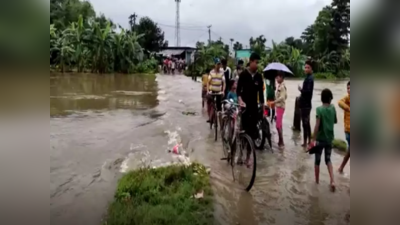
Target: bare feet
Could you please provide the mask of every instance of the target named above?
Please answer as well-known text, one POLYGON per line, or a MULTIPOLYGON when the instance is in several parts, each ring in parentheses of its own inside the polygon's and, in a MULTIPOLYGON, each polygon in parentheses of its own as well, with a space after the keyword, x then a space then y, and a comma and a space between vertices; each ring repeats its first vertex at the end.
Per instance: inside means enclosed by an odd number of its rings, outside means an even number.
POLYGON ((334 184, 333 181, 330 185, 331 192, 335 192, 336 190, 335 182, 334 184))
POLYGON ((345 172, 343 172, 343 168, 339 168, 338 171, 341 175, 342 174, 345 172))

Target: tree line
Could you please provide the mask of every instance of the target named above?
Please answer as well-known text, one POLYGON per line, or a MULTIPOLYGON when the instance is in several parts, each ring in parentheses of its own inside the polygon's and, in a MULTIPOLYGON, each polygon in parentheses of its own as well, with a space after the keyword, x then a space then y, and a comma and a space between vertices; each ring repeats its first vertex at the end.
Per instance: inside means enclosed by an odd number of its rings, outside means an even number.
MULTIPOLYGON (((105 73, 114 72, 124 73, 151 72, 156 70, 158 63, 153 54, 169 44, 164 38, 164 32, 154 21, 147 17, 137 18, 137 14, 133 14, 128 17, 129 27, 125 29, 115 23, 102 14, 97 15, 90 2, 78 0, 50 0, 50 70, 85 72, 105 73)), ((322 77, 328 78, 349 76, 350 66, 350 48, 349 44, 350 28, 350 0, 334 0, 331 4, 323 8, 319 13, 314 23, 306 28, 299 38, 289 37, 280 43, 271 41, 272 47, 267 47, 267 38, 263 35, 256 37, 251 37, 248 44, 249 48, 262 56, 260 69, 270 62, 280 62, 288 65, 297 76, 301 76, 304 63, 309 57, 315 61, 315 71, 322 77)), ((234 60, 230 56, 230 45, 236 50, 243 49, 243 44, 238 42, 231 38, 230 43, 225 43, 220 38, 209 43, 197 42, 198 51, 195 65, 190 66, 191 72, 194 66, 195 73, 201 74, 207 71, 212 65, 212 58, 218 56, 226 56, 229 60, 230 66, 234 68, 234 60)))
POLYGON ((50 5, 50 69, 64 72, 67 71, 82 72, 105 73, 115 72, 124 73, 139 73, 156 71, 159 62, 155 59, 153 52, 157 52, 163 47, 168 46, 168 42, 164 40, 164 33, 157 25, 154 21, 147 17, 140 18, 137 23, 133 21, 134 15, 128 17, 130 27, 126 29, 116 25, 113 21, 105 17, 103 14, 97 16, 90 2, 78 0, 51 0, 50 5))
MULTIPOLYGON (((280 43, 272 42, 272 47, 267 47, 267 40, 265 36, 251 37, 248 44, 249 49, 257 53, 262 57, 260 70, 270 62, 280 62, 288 65, 297 76, 302 76, 303 66, 306 60, 311 59, 315 62, 314 70, 322 78, 348 77, 350 72, 350 0, 333 0, 331 4, 324 7, 319 13, 314 23, 306 28, 299 38, 289 37, 280 43)), ((199 41, 196 45, 200 49, 197 63, 196 72, 200 74, 206 72, 212 64, 212 56, 218 54, 222 54, 229 58, 229 46, 220 40, 205 44, 199 41)), ((244 49, 242 43, 238 42, 231 38, 230 40, 234 51, 244 49)))

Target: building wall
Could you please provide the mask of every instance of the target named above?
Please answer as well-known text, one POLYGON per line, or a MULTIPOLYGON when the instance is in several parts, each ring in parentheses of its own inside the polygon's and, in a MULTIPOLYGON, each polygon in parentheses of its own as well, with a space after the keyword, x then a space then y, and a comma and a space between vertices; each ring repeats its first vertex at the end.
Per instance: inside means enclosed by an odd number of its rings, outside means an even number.
POLYGON ((236 50, 235 52, 235 56, 236 60, 242 59, 243 60, 248 60, 251 54, 252 53, 250 49, 245 49, 247 50, 236 50))
POLYGON ((193 50, 186 50, 185 53, 186 51, 186 55, 185 60, 187 65, 188 65, 192 62, 191 57, 192 59, 193 50))

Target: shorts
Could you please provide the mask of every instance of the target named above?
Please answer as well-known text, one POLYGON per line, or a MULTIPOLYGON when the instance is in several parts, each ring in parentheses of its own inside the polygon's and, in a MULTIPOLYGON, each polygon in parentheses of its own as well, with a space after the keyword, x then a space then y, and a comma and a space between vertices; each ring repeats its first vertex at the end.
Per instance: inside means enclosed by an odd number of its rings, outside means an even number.
POLYGON ((317 144, 318 149, 315 154, 315 165, 318 166, 319 166, 321 162, 322 154, 324 151, 325 161, 326 165, 329 165, 331 163, 332 145, 331 143, 323 142, 318 142, 318 140, 316 146, 317 144))
POLYGON ((348 144, 348 149, 350 152, 350 133, 346 132, 345 134, 346 140, 348 144))
POLYGON ((267 100, 267 104, 269 108, 274 109, 275 108, 275 104, 273 100, 267 100))

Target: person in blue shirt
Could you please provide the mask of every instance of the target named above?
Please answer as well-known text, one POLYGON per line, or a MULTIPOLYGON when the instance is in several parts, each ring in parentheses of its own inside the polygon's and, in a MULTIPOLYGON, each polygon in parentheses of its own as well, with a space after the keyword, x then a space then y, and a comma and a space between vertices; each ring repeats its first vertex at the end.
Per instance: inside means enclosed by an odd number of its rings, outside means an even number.
POLYGON ((233 100, 237 105, 238 103, 238 99, 236 91, 237 87, 237 82, 233 82, 233 86, 232 84, 231 89, 229 92, 227 96, 227 99, 233 99, 233 100))

